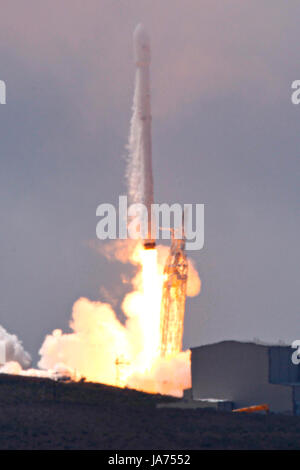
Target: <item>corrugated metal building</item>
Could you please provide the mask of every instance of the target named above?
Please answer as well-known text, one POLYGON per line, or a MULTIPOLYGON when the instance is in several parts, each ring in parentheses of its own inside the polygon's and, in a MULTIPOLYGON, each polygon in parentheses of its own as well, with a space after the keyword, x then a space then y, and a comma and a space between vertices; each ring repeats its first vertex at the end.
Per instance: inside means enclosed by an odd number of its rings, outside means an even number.
POLYGON ((293 365, 291 358, 295 350, 288 346, 270 346, 261 344, 232 341, 223 342, 192 348, 192 400, 203 400, 210 399, 225 400, 232 403, 233 408, 240 408, 265 403, 269 405, 271 411, 291 414, 300 415, 300 365, 293 365))

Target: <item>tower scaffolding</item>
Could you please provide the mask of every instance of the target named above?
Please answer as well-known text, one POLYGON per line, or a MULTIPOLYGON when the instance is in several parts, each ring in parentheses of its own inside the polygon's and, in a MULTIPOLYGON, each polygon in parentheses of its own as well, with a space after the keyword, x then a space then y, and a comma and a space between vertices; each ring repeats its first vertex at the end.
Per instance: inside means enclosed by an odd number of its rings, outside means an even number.
POLYGON ((185 240, 183 234, 182 239, 176 239, 172 233, 172 241, 169 255, 166 262, 164 270, 164 278, 161 307, 161 328, 160 356, 165 357, 176 355, 182 350, 182 339, 183 335, 187 280, 188 270, 188 265, 185 253, 185 240))

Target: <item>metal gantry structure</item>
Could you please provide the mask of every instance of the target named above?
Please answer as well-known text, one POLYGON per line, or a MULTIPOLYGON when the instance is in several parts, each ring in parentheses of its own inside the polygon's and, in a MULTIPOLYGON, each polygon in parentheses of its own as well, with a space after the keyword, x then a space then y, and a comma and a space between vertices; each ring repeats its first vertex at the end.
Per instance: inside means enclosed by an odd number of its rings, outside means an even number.
POLYGON ((170 252, 165 264, 164 273, 164 278, 161 307, 161 330, 160 355, 163 357, 169 357, 178 354, 182 349, 182 342, 184 322, 186 295, 187 278, 188 274, 188 265, 185 253, 185 242, 184 237, 181 239, 176 239, 173 233, 170 252))

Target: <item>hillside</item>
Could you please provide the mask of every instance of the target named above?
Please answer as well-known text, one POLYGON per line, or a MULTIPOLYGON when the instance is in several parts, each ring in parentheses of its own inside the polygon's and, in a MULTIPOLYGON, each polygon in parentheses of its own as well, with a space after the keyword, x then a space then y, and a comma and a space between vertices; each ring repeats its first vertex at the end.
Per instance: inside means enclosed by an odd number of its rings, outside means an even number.
POLYGON ((197 449, 300 449, 300 418, 274 415, 250 415, 216 412, 210 409, 196 410, 156 409, 156 403, 173 398, 147 394, 128 389, 124 390, 99 384, 87 383, 57 383, 50 380, 6 375, 0 375, 0 449, 91 449, 134 450, 149 449, 154 450, 197 449))

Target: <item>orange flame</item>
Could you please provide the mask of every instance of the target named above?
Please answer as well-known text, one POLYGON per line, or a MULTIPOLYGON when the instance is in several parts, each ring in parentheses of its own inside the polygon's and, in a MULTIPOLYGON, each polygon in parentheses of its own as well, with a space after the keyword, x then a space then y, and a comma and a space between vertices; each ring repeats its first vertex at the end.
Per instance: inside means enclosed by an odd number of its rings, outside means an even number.
MULTIPOLYGON (((124 387, 126 386, 153 393, 169 393, 180 396, 183 389, 190 386, 190 351, 181 352, 174 357, 164 358, 159 357, 160 345, 160 314, 164 263, 168 250, 164 247, 146 251, 141 244, 137 244, 132 252, 122 244, 115 252, 115 256, 120 259, 120 249, 123 262, 128 261, 141 267, 132 281, 133 291, 125 296, 122 306, 126 319, 125 326, 121 323, 110 305, 102 302, 93 302, 85 298, 78 299, 73 306, 71 325, 73 333, 64 335, 59 329, 47 336, 40 350, 41 357, 39 368, 53 371, 58 369, 71 371, 72 378, 84 377, 88 380, 124 387)), ((197 273, 193 267, 189 279, 191 295, 196 295, 200 289, 200 281, 197 273)))

